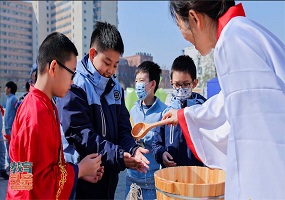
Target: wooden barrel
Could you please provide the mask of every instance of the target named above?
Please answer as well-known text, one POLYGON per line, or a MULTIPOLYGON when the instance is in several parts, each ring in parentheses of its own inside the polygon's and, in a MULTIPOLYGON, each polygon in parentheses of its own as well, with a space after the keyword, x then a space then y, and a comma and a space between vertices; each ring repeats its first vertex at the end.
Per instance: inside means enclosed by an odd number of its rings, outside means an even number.
POLYGON ((166 168, 159 170, 154 173, 157 198, 159 200, 182 199, 224 199, 225 177, 225 173, 223 170, 215 169, 211 169, 207 167, 185 166, 181 166, 177 167, 172 167, 166 168))

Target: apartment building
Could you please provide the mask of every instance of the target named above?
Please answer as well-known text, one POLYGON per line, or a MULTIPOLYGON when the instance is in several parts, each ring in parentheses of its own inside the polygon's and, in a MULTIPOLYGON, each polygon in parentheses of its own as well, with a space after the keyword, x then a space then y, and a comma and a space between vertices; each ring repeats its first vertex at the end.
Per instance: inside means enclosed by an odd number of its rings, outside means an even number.
POLYGON ((14 81, 18 86, 18 92, 24 92, 25 90, 24 86, 26 81, 28 81, 31 68, 33 61, 33 55, 32 20, 32 14, 33 12, 31 3, 20 1, 0 1, 0 86, 2 86, 1 93, 7 81, 14 81))
POLYGON ((118 1, 0 1, 0 86, 2 86, 2 92, 6 82, 13 80, 18 86, 18 92, 25 92, 24 83, 29 80, 31 68, 37 57, 39 46, 47 35, 55 31, 63 33, 69 37, 73 41, 77 48, 79 53, 78 60, 88 53, 90 43, 90 39, 96 20, 106 21, 118 27, 118 1))
POLYGON ((81 58, 88 53, 90 45, 90 40, 92 32, 94 29, 94 25, 97 20, 106 21, 118 27, 118 1, 32 1, 33 11, 34 9, 33 28, 33 37, 36 41, 33 48, 33 60, 36 61, 37 51, 39 46, 42 42, 46 36, 52 32, 57 31, 62 33, 69 37, 70 40, 74 43, 77 48, 79 54, 78 58, 81 58))

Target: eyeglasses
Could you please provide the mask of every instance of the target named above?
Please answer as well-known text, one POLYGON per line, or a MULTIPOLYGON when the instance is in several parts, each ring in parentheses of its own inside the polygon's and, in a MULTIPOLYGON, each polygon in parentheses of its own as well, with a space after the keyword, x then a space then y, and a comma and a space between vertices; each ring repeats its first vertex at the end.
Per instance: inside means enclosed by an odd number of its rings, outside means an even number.
MULTIPOLYGON (((70 73, 72 74, 71 80, 73 80, 74 76, 75 76, 76 72, 74 72, 68 68, 63 64, 57 60, 56 61, 59 65, 70 73)), ((50 65, 52 61, 48 61, 49 65, 50 65)))
POLYGON ((68 68, 60 62, 57 60, 56 60, 59 65, 70 73, 72 74, 71 80, 73 80, 74 76, 75 76, 76 72, 74 72, 68 68))
POLYGON ((190 88, 190 87, 193 82, 189 83, 185 82, 187 83, 178 84, 180 83, 174 83, 170 84, 174 87, 173 88, 177 89, 175 88, 181 88, 179 87, 186 88, 190 88))

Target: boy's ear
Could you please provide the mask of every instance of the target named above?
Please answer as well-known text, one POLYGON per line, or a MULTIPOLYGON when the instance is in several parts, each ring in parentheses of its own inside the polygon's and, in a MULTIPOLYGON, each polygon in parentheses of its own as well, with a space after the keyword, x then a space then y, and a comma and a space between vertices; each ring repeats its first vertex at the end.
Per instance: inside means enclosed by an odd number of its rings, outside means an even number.
POLYGON ((193 81, 193 85, 192 89, 194 89, 198 84, 198 79, 196 79, 193 81))
POLYGON ((89 51, 89 58, 92 62, 94 58, 94 56, 95 58, 98 53, 96 49, 94 48, 90 48, 89 51))
POLYGON ((47 66, 46 66, 48 70, 48 72, 51 77, 55 77, 56 65, 57 64, 55 60, 54 59, 51 63, 47 63, 47 66))
POLYGON ((155 80, 151 81, 153 82, 152 85, 153 90, 156 86, 156 81, 155 80))

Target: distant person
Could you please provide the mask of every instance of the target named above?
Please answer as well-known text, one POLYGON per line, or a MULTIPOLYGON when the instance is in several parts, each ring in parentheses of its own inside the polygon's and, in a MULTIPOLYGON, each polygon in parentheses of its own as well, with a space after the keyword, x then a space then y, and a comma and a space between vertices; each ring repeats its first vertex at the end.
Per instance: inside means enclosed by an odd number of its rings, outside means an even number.
POLYGON ((170 118, 171 124, 180 124, 188 145, 194 154, 206 165, 213 168, 220 168, 226 171, 225 194, 225 199, 233 200, 238 199, 284 199, 285 195, 284 185, 285 179, 284 173, 285 169, 285 136, 284 132, 285 112, 285 45, 274 35, 270 31, 246 17, 242 4, 235 5, 235 1, 204 1, 191 0, 187 1, 170 1, 170 11, 184 38, 193 44, 198 51, 205 57, 214 47, 214 59, 221 90, 218 94, 210 98, 203 105, 197 105, 179 110, 171 110, 165 114, 163 118, 170 118))
POLYGON ((13 126, 10 150, 11 162, 19 166, 19 163, 27 162, 32 163, 32 174, 33 188, 29 190, 22 189, 22 190, 13 189, 15 179, 10 178, 13 173, 11 166, 10 177, 8 184, 7 199, 68 199, 74 197, 75 189, 78 179, 86 175, 95 176, 101 164, 101 155, 93 154, 87 156, 77 165, 65 162, 63 152, 61 140, 60 125, 58 114, 58 110, 52 100, 53 96, 61 97, 65 96, 72 83, 75 72, 78 52, 73 43, 64 35, 60 33, 54 32, 47 36, 40 46, 38 55, 39 67, 38 79, 35 85, 30 87, 30 91, 19 108, 13 126))
MULTIPOLYGON (((6 155, 6 150, 4 142, 3 134, 2 129, 3 131, 3 123, 2 118, 4 115, 4 110, 2 106, 0 104, 0 177, 1 177, 6 180, 10 179, 9 178, 9 176, 6 172, 5 163, 6 163, 5 159, 6 155)), ((0 98, 1 96, 1 91, 0 93, 0 98)), ((1 85, 0 88, 1 90, 1 85)))
MULTIPOLYGON (((140 64, 136 70, 135 75, 135 90, 139 100, 135 102, 134 106, 130 109, 130 114, 132 125, 134 125, 140 122, 153 123, 161 120, 163 110, 167 107, 155 94, 159 86, 161 71, 160 66, 155 63, 151 61, 145 61, 140 64)), ((126 195, 132 196, 131 184, 132 186, 133 182, 141 188, 142 194, 143 199, 156 199, 156 194, 154 178, 154 172, 158 170, 161 166, 156 162, 152 153, 150 153, 145 156, 150 162, 149 167, 149 171, 145 174, 131 169, 127 169, 126 176, 126 195)), ((137 142, 142 146, 150 151, 152 150, 152 144, 154 136, 159 132, 159 128, 153 128, 141 139, 137 142)))
MULTIPOLYGON (((168 126, 168 125, 161 126, 157 134, 154 135, 153 150, 155 157, 156 161, 164 167, 185 166, 204 166, 202 162, 196 158, 188 147, 179 124, 175 126, 173 125, 168 126)), ((193 61, 188 55, 183 55, 176 58, 173 63, 171 69, 170 78, 170 82, 173 88, 172 99, 171 97, 170 105, 164 110, 163 114, 172 108, 178 110, 182 108, 189 107, 198 104, 204 103, 207 100, 201 95, 192 91, 196 87, 198 83, 197 75, 196 71, 196 67, 193 61)))
POLYGON ((19 98, 19 102, 22 102, 27 94, 28 94, 30 88, 30 84, 31 83, 27 82, 25 84, 26 93, 22 96, 19 98))
POLYGON ((113 76, 116 72, 120 57, 124 51, 124 45, 120 34, 116 27, 106 22, 96 22, 91 38, 89 53, 77 64, 77 72, 74 78, 74 83, 64 98, 57 98, 57 105, 59 109, 59 114, 65 136, 70 145, 72 145, 79 154, 79 160, 83 158, 90 153, 100 153, 102 156, 102 164, 104 167, 104 173, 102 179, 96 183, 90 183, 87 179, 83 180, 78 180, 76 194, 76 199, 114 199, 114 197, 117 185, 119 172, 126 168, 131 168, 142 172, 146 172, 149 162, 143 154, 148 153, 148 150, 144 149, 137 145, 131 134, 131 130, 130 117, 124 101, 124 92, 120 84, 113 76))
POLYGON ((12 81, 10 81, 6 83, 5 88, 5 93, 7 97, 6 104, 6 108, 4 116, 4 121, 5 137, 7 138, 6 143, 7 153, 7 157, 8 167, 10 167, 10 157, 8 153, 9 151, 9 144, 11 136, 11 132, 13 123, 16 113, 18 104, 18 100, 15 95, 17 91, 17 85, 12 81))
POLYGON ((32 72, 31 73, 30 80, 29 81, 30 85, 34 85, 36 83, 37 77, 37 70, 38 66, 35 62, 35 64, 33 64, 32 72))

